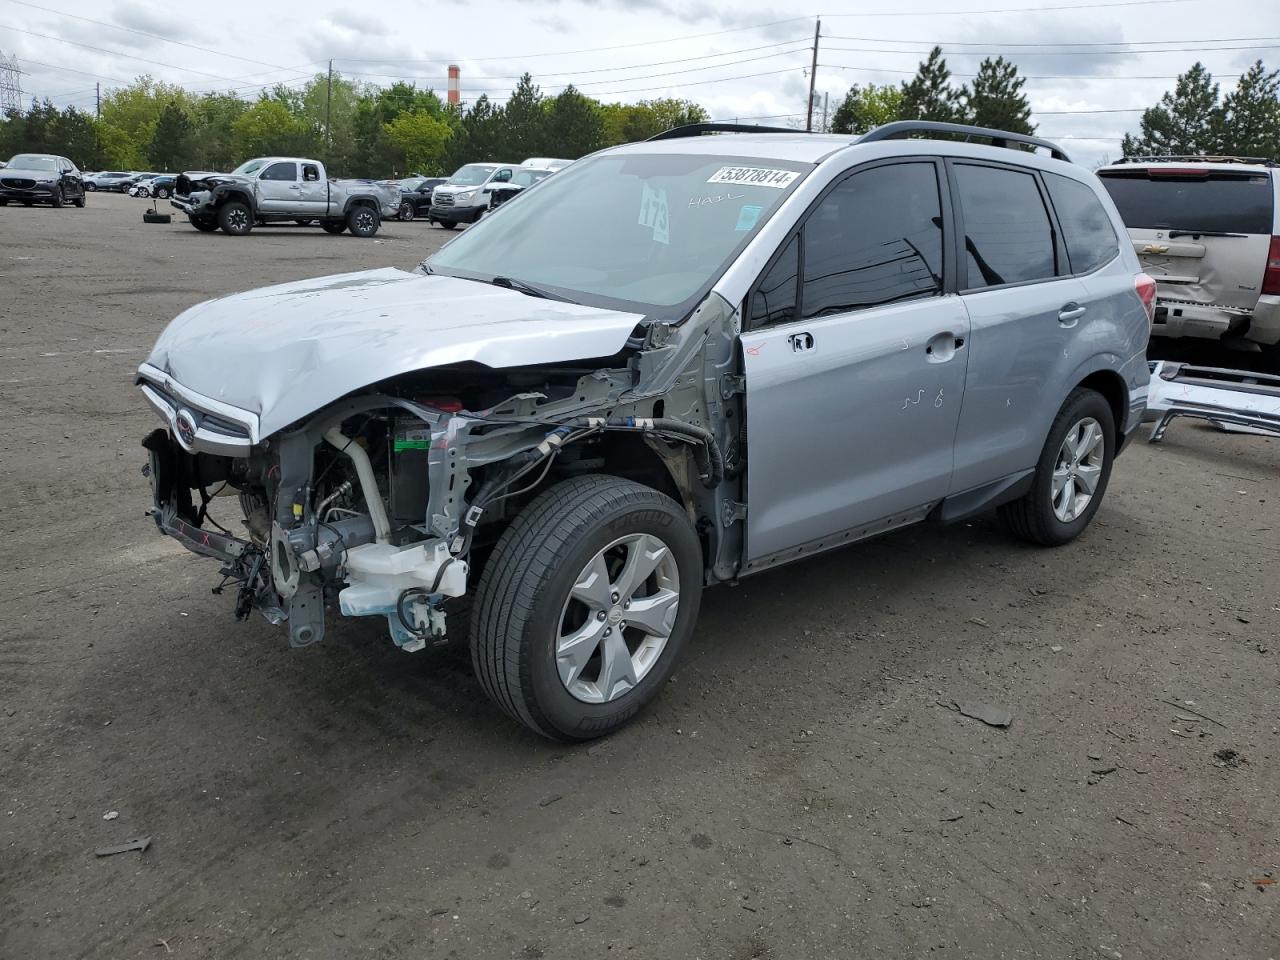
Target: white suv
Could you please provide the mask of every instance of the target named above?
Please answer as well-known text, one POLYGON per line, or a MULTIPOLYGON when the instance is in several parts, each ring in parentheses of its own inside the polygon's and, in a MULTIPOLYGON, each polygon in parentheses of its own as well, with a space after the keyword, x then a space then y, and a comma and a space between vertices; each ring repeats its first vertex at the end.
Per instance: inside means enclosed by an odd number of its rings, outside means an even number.
POLYGON ((1120 212, 1145 271, 1157 281, 1157 303, 1152 333, 1157 336, 1209 338, 1252 342, 1280 358, 1280 177, 1280 166, 1272 161, 1223 157, 1160 157, 1127 159, 1096 171, 1120 212))

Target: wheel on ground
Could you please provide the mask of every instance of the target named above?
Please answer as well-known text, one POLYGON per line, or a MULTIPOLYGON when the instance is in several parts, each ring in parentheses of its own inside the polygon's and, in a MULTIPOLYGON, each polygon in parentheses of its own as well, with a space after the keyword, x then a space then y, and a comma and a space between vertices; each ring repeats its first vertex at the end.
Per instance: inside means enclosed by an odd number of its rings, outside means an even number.
POLYGON ((86 204, 86 200, 87 194, 82 191, 81 195, 72 202, 78 208, 84 208, 86 204))
POLYGON ((215 232, 219 227, 216 217, 189 215, 189 221, 196 229, 202 232, 215 232))
POLYGON ((162 199, 167 199, 170 195, 170 191, 168 187, 162 187, 157 189, 156 193, 156 197, 162 199))
POLYGON ((313 219, 299 218, 300 219, 295 219, 295 223, 300 226, 304 227, 309 226, 313 223, 313 219))
POLYGON ((510 716, 549 739, 581 741, 605 735, 623 726, 662 689, 692 632, 700 601, 703 567, 701 545, 683 507, 661 492, 618 477, 592 474, 553 485, 525 507, 502 534, 481 575, 471 619, 472 664, 485 691, 510 716))
POLYGON ((65 200, 62 186, 60 184, 55 190, 50 204, 55 208, 60 208, 64 206, 65 200))
POLYGON ((341 221, 322 221, 321 226, 325 232, 336 235, 344 232, 347 228, 346 222, 341 221))
POLYGON ((247 205, 240 201, 229 201, 218 210, 218 224, 224 233, 238 236, 247 235, 253 229, 253 219, 247 205))
POLYGON ((137 191, 137 196, 143 198, 150 198, 150 192, 148 188, 144 187, 140 187, 137 191))
POLYGON ((97 190, 96 184, 89 182, 84 185, 86 190, 90 192, 93 192, 97 190))
POLYGON ((347 215, 347 227, 352 235, 361 238, 368 238, 374 236, 378 231, 380 224, 380 218, 378 212, 370 206, 359 205, 352 208, 347 215))
POLYGON ((446 230, 451 230, 455 229, 457 225, 457 221, 448 221, 442 220, 437 222, 439 226, 446 230))
POLYGON ((1107 487, 1116 449, 1116 432, 1113 413, 1107 399, 1092 389, 1078 387, 1068 398, 1053 422, 1037 465, 1031 489, 1023 498, 1000 507, 1001 520, 1019 538, 1046 546, 1062 545, 1074 540, 1088 525, 1099 508, 1107 487))
POLYGON ((6 199, 0 199, 0 207, 7 206, 10 202, 6 199))
POLYGON ((401 203, 397 213, 397 218, 401 221, 412 221, 415 217, 415 210, 413 204, 406 200, 401 203))

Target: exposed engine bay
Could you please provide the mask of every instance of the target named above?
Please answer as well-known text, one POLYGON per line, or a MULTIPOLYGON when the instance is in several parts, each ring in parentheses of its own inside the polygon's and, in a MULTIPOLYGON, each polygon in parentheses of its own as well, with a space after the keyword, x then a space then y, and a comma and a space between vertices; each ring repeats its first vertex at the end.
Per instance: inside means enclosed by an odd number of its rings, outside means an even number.
POLYGON ((268 437, 234 450, 209 439, 230 428, 156 369, 143 365, 137 379, 151 403, 170 423, 145 438, 159 529, 194 552, 221 561, 219 592, 234 590, 237 619, 257 610, 272 623, 286 624, 292 645, 306 646, 324 638, 327 608, 349 616, 381 616, 397 646, 411 652, 446 640, 485 559, 512 517, 546 485, 582 473, 606 471, 663 489, 685 507, 704 541, 708 581, 735 577, 741 552, 741 526, 735 513, 743 455, 740 398, 734 388, 736 313, 714 293, 683 325, 642 325, 619 354, 605 359, 503 369, 465 363, 402 374, 351 393, 268 437))

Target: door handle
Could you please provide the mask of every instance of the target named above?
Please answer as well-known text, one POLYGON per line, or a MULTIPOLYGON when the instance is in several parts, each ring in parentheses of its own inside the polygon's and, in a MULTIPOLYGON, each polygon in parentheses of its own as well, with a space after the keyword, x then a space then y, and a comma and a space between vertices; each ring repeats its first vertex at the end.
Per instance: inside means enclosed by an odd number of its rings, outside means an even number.
POLYGON ((1086 312, 1086 308, 1073 301, 1065 304, 1061 307, 1058 313, 1058 319, 1060 323, 1070 326, 1083 317, 1086 312))
POLYGON ((950 332, 942 332, 930 339, 926 346, 926 351, 928 362, 935 363, 947 362, 954 357, 957 351, 964 346, 965 341, 963 337, 956 336, 950 332))
POLYGON ((814 339, 811 333, 805 332, 791 334, 788 339, 793 352, 805 352, 813 349, 814 345, 814 339))

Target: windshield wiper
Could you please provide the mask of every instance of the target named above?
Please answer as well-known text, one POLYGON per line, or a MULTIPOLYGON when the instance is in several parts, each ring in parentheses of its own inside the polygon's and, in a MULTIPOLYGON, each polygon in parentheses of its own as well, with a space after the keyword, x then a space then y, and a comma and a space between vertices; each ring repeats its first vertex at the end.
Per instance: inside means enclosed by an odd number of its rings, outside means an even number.
POLYGON ((1168 237, 1172 239, 1183 236, 1229 237, 1230 238, 1246 238, 1245 234, 1206 230, 1196 230, 1177 229, 1168 231, 1168 237))
POLYGON ((521 280, 503 276, 495 276, 489 282, 493 285, 517 291, 533 297, 568 302, 573 302, 568 298, 554 294, 521 280))

